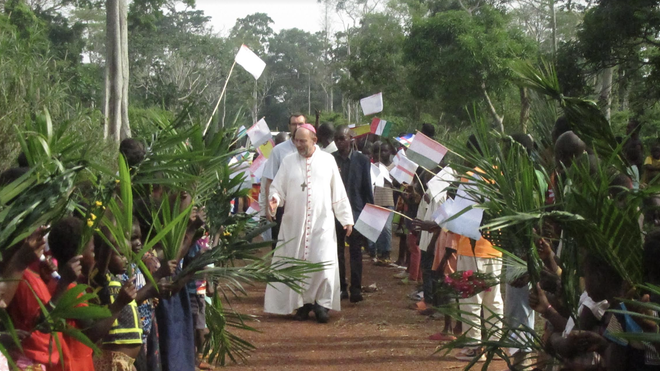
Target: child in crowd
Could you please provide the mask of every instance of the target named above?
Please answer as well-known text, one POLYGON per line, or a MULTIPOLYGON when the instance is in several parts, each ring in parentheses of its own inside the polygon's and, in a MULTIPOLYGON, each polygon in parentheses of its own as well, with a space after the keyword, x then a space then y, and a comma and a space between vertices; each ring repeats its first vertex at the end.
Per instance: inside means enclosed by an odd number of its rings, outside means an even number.
MULTIPOLYGON (((374 179, 372 171, 372 183, 374 183, 374 204, 392 210, 394 209, 394 204, 392 184, 389 174, 393 167, 391 159, 392 150, 392 146, 386 139, 381 142, 375 142, 373 147, 374 157, 374 165, 378 170, 378 177, 374 179)), ((375 243, 369 242, 369 249, 371 258, 376 257, 378 265, 389 266, 391 262, 390 257, 392 237, 392 224, 394 213, 391 213, 387 221, 383 230, 375 243)))
POLYGON ((122 284, 121 276, 127 271, 127 259, 118 250, 117 246, 112 246, 105 242, 116 243, 106 227, 102 227, 100 233, 104 233, 105 239, 97 235, 94 242, 97 249, 96 263, 97 261, 98 273, 94 279, 96 285, 101 288, 99 294, 102 304, 109 305, 117 302, 123 307, 110 331, 102 339, 101 346, 102 352, 101 356, 94 359, 94 364, 97 371, 131 371, 142 346, 142 327, 135 299, 137 295, 134 282, 136 278, 132 277, 126 282, 131 289, 132 296, 120 295, 122 284))

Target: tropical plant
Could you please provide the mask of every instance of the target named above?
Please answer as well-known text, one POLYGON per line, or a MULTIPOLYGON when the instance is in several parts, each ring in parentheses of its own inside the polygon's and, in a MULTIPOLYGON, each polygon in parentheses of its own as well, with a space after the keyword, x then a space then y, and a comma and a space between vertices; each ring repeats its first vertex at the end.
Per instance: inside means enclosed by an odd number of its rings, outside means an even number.
MULTIPOLYGON (((562 230, 560 260, 562 268, 560 299, 570 311, 573 318, 577 318, 578 299, 581 293, 579 278, 582 274, 582 259, 587 253, 596 255, 613 267, 630 286, 643 284, 641 263, 643 233, 639 222, 642 211, 642 200, 658 190, 653 187, 635 192, 613 184, 619 174, 625 174, 627 164, 620 155, 621 147, 617 143, 608 123, 592 101, 561 96, 555 73, 550 65, 544 64, 539 68, 519 65, 516 71, 523 85, 533 89, 542 96, 548 95, 569 119, 576 134, 586 142, 593 151, 594 155, 585 154, 577 158, 570 167, 555 167, 553 161, 535 161, 543 156, 529 152, 506 137, 489 129, 487 123, 475 113, 472 127, 481 151, 460 143, 450 143, 449 147, 463 163, 451 163, 452 167, 461 173, 463 189, 478 203, 475 207, 484 209, 484 220, 481 228, 483 237, 489 240, 508 256, 526 265, 530 281, 535 286, 544 268, 536 246, 538 239, 547 236, 546 230, 548 223, 562 230), (551 207, 545 205, 545 191, 549 185, 554 188, 556 203, 551 207)), ((506 319, 493 313, 485 316, 485 329, 478 318, 452 308, 441 308, 442 312, 458 317, 469 326, 475 326, 487 332, 486 337, 498 339, 479 342, 490 361, 496 353, 509 362, 501 349, 510 348, 542 350, 542 344, 533 329, 509 328, 506 319), (510 334, 523 331, 527 336, 510 334)), ((465 345, 468 340, 462 337, 440 349, 446 350, 465 345)), ((546 121, 546 127, 539 133, 540 143, 547 142, 550 121, 546 121)), ((489 361, 482 368, 487 369, 489 361)))

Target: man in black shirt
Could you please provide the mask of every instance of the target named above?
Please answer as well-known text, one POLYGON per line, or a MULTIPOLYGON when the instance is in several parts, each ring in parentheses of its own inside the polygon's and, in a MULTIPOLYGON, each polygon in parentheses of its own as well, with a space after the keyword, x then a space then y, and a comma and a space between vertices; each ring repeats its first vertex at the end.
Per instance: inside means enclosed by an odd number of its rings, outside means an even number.
MULTIPOLYGON (((348 126, 339 126, 335 133, 334 140, 338 150, 333 153, 339 169, 352 209, 354 219, 356 222, 365 204, 374 203, 370 173, 370 161, 366 156, 352 149, 352 140, 348 126)), ((364 237, 355 231, 350 237, 346 237, 344 229, 337 222, 337 237, 341 292, 342 299, 348 298, 345 267, 345 242, 349 244, 351 274, 350 301, 354 303, 364 300, 361 293, 362 259, 361 248, 364 237)))

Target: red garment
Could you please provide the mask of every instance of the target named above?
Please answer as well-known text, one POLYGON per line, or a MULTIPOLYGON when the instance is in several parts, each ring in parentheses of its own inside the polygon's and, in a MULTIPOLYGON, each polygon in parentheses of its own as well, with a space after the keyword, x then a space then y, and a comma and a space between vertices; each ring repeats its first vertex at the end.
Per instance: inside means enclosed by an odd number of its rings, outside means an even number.
MULTIPOLYGON (((37 298, 43 305, 47 306, 51 299, 51 295, 46 285, 37 273, 27 268, 23 275, 23 279, 19 284, 15 295, 11 303, 8 308, 8 312, 12 319, 14 326, 18 329, 30 332, 34 330, 34 328, 42 314, 37 298)), ((35 331, 21 342, 25 356, 35 362, 46 365, 47 370, 62 370, 60 363, 60 357, 52 335, 43 333, 39 331, 35 331), (52 340, 52 351, 49 350, 52 340), (48 364, 52 362, 52 366, 48 364)), ((66 344, 63 340, 61 334, 57 334, 61 345, 63 354, 65 358, 68 356, 68 348, 66 344)))
MULTIPOLYGON (((95 371, 93 360, 93 350, 74 338, 66 335, 62 335, 69 349, 69 355, 65 354, 65 366, 67 371, 95 371)), ((75 320, 67 320, 67 324, 73 328, 80 329, 80 328, 75 320)), ((70 289, 76 286, 76 283, 71 283, 67 289, 70 289)), ((82 303, 78 307, 88 306, 88 303, 82 303)), ((82 296, 85 293, 81 293, 82 296)))
POLYGON ((421 262, 421 251, 418 244, 417 236, 412 232, 410 232, 407 237, 406 240, 410 254, 410 258, 408 268, 409 280, 416 281, 422 281, 422 274, 420 266, 421 262))

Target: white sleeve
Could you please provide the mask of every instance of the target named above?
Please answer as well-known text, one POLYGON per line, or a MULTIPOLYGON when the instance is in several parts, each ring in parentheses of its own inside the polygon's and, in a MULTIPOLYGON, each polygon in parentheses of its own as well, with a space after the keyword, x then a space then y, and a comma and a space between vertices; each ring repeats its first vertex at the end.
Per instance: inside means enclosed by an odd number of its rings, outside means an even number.
POLYGON ((278 206, 283 206, 286 200, 286 186, 288 182, 289 172, 285 166, 282 171, 278 171, 273 180, 269 189, 269 197, 274 198, 278 201, 278 206))
POLYGON ((262 177, 268 179, 273 180, 279 169, 281 161, 280 150, 276 147, 272 151, 270 157, 264 166, 264 169, 262 173, 262 177))

